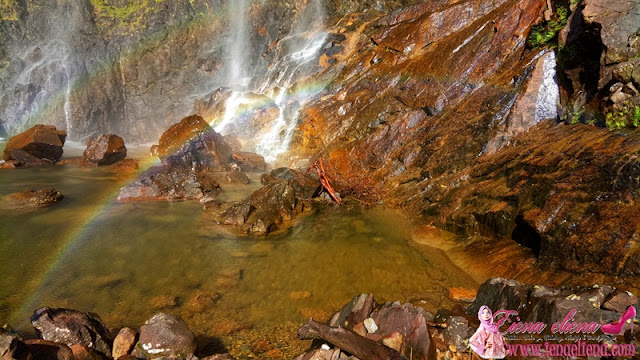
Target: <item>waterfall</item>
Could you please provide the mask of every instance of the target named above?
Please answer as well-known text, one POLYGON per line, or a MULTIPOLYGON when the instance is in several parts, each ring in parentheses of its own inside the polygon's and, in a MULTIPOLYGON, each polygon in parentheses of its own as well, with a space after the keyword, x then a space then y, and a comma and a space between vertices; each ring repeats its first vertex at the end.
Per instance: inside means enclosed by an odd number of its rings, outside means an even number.
POLYGON ((71 137, 72 132, 71 105, 71 89, 72 83, 71 78, 68 67, 69 66, 68 59, 68 54, 64 58, 63 66, 66 79, 66 88, 65 99, 63 107, 64 108, 65 118, 67 137, 71 137))
POLYGON ((325 43, 326 33, 317 33, 305 43, 303 48, 286 56, 274 67, 283 69, 275 81, 267 79, 263 85, 263 89, 271 87, 270 91, 273 97, 274 89, 280 89, 274 99, 276 104, 280 110, 280 114, 268 133, 264 134, 257 146, 256 151, 265 157, 268 162, 274 161, 279 155, 287 151, 298 120, 300 108, 316 95, 318 90, 311 89, 307 91, 288 93, 295 83, 297 73, 317 57, 315 56, 325 43))
POLYGON ((545 119, 556 119, 558 116, 557 108, 559 103, 559 88, 556 77, 556 59, 554 51, 549 51, 545 56, 543 66, 543 81, 540 86, 536 103, 535 122, 537 123, 545 119))
POLYGON ((247 18, 248 6, 248 0, 230 0, 229 10, 231 34, 228 45, 228 53, 231 55, 227 62, 229 66, 228 79, 229 86, 240 86, 244 88, 250 80, 246 72, 247 61, 249 52, 249 29, 248 31, 249 22, 247 18))
POLYGON ((254 151, 264 156, 267 162, 272 162, 281 154, 287 151, 299 117, 299 109, 319 93, 320 89, 309 86, 297 87, 300 80, 310 75, 317 60, 318 55, 325 43, 327 35, 324 31, 324 9, 319 0, 311 0, 297 12, 290 33, 280 41, 279 55, 275 63, 266 69, 255 69, 250 60, 256 58, 250 52, 250 39, 251 35, 247 15, 250 4, 249 0, 232 0, 228 10, 231 17, 229 42, 227 51, 230 55, 228 62, 228 77, 227 82, 232 92, 226 101, 224 114, 214 128, 225 135, 232 134, 231 125, 240 121, 247 114, 241 114, 248 107, 261 105, 253 103, 256 94, 264 95, 271 99, 279 111, 277 118, 270 123, 268 129, 252 136, 252 146, 249 150, 254 151), (262 81, 252 77, 248 68, 253 69, 252 74, 260 74, 262 81))

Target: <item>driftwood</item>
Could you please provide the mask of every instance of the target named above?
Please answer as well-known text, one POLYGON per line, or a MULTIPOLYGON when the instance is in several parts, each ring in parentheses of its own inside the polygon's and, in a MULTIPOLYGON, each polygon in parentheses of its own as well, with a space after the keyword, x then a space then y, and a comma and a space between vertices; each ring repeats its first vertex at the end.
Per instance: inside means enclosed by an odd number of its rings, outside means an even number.
POLYGON ((298 336, 302 339, 316 339, 319 337, 346 352, 360 359, 375 360, 404 360, 404 357, 397 351, 377 342, 340 327, 331 327, 317 322, 310 319, 308 323, 301 327, 298 331, 298 336))
POLYGON ((325 189, 331 198, 338 204, 342 203, 340 199, 336 194, 329 182, 322 159, 320 158, 310 167, 307 172, 311 171, 311 169, 315 169, 317 173, 323 189, 325 189))

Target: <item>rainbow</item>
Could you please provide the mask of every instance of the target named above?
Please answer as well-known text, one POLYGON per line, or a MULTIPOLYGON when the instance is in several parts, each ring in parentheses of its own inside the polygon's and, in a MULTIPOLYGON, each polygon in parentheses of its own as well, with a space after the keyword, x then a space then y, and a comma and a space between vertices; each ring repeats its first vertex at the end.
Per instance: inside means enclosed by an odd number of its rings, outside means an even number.
MULTIPOLYGON (((8 321, 15 321, 19 328, 24 328, 27 324, 27 319, 17 317, 34 310, 39 297, 48 281, 79 240, 86 236, 89 230, 100 221, 100 217, 105 213, 108 208, 116 203, 115 199, 120 189, 114 190, 103 197, 94 210, 86 214, 78 226, 65 236, 64 240, 51 257, 52 261, 28 286, 31 288, 26 290, 27 295, 18 307, 11 312, 8 317, 8 321)), ((319 96, 326 87, 326 82, 314 81, 310 79, 304 79, 295 86, 285 97, 286 101, 293 99, 305 101, 319 96)), ((93 74, 72 80, 72 91, 81 91, 89 87, 92 82, 106 78, 114 67, 120 66, 120 61, 113 59, 104 62, 93 74)), ((66 100, 67 93, 61 92, 47 99, 45 104, 37 108, 36 112, 27 120, 26 125, 31 126, 38 123, 46 123, 47 115, 59 108, 66 100)), ((169 36, 177 37, 188 31, 192 27, 205 25, 207 21, 214 20, 223 16, 222 12, 215 12, 206 16, 197 17, 192 21, 181 24, 169 30, 169 36)), ((159 32, 150 37, 147 41, 139 43, 123 52, 125 59, 135 58, 143 54, 147 48, 147 44, 155 42, 165 36, 165 32, 159 32)), ((262 98, 262 100, 244 102, 234 115, 245 115, 271 104, 272 99, 262 98)), ((139 164, 138 175, 150 168, 159 164, 159 160, 154 157, 146 157, 139 164)), ((217 118, 208 120, 212 126, 221 120, 217 118)))

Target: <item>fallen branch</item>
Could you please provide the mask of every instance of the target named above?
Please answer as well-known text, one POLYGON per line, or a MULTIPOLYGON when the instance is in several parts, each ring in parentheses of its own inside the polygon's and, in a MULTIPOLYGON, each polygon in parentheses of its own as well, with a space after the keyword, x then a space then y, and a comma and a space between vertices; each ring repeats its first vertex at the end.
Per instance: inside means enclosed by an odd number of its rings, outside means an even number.
POLYGON ((340 327, 331 327, 317 322, 310 319, 308 323, 301 327, 298 331, 298 335, 302 340, 320 338, 330 343, 344 351, 360 359, 375 360, 405 360, 403 356, 395 350, 375 341, 340 327))
POLYGON ((330 184, 325 170, 323 162, 321 158, 320 158, 308 169, 307 173, 313 169, 315 169, 317 173, 322 187, 337 204, 340 204, 341 202, 340 198, 336 194, 334 190, 330 184))

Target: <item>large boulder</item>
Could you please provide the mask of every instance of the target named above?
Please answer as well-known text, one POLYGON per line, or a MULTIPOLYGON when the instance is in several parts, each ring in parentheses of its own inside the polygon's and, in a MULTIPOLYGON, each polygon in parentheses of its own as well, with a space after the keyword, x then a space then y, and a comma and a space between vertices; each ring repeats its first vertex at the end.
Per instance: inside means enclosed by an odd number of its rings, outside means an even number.
POLYGON ((209 170, 215 170, 222 171, 226 170, 231 160, 232 150, 221 135, 216 132, 210 126, 200 115, 193 115, 182 119, 179 123, 175 124, 162 134, 158 144, 152 148, 152 152, 156 153, 161 159, 163 164, 172 167, 181 167, 198 171, 209 170))
POLYGON ((108 134, 106 135, 101 135, 88 141, 87 146, 83 154, 85 160, 98 165, 111 165, 126 158, 127 150, 124 141, 120 136, 113 134, 108 134))
POLYGON ((133 356, 149 359, 171 356, 187 357, 195 353, 196 347, 195 337, 184 321, 180 317, 165 313, 158 313, 144 323, 146 324, 141 327, 139 340, 133 352, 133 356))
POLYGON ((3 156, 4 160, 17 160, 27 164, 44 162, 55 163, 61 159, 63 152, 63 147, 66 137, 66 132, 62 130, 57 130, 55 126, 44 125, 38 124, 24 132, 17 135, 11 138, 4 149, 3 156))
POLYGON ((239 226, 246 234, 267 234, 277 229, 283 229, 286 221, 289 225, 293 219, 304 212, 312 210, 309 200, 316 192, 319 185, 318 181, 311 177, 294 170, 286 168, 282 168, 273 171, 269 174, 263 174, 261 180, 264 186, 251 194, 250 198, 244 201, 224 203, 220 202, 210 202, 204 208, 206 216, 219 224, 239 226))
POLYGON ((93 313, 83 313, 78 311, 66 309, 53 309, 45 307, 36 310, 31 317, 31 322, 39 338, 46 340, 65 344, 69 346, 79 344, 96 350, 108 356, 111 356, 111 337, 107 328, 98 315, 93 313))
POLYGON ((232 150, 220 134, 214 131, 204 119, 196 114, 183 119, 163 133, 158 145, 152 146, 152 153, 160 157, 162 165, 153 167, 142 173, 137 181, 132 184, 121 189, 118 199, 122 201, 142 200, 201 199, 204 195, 211 199, 220 192, 220 187, 215 177, 210 175, 217 171, 227 171, 230 167, 232 150))

